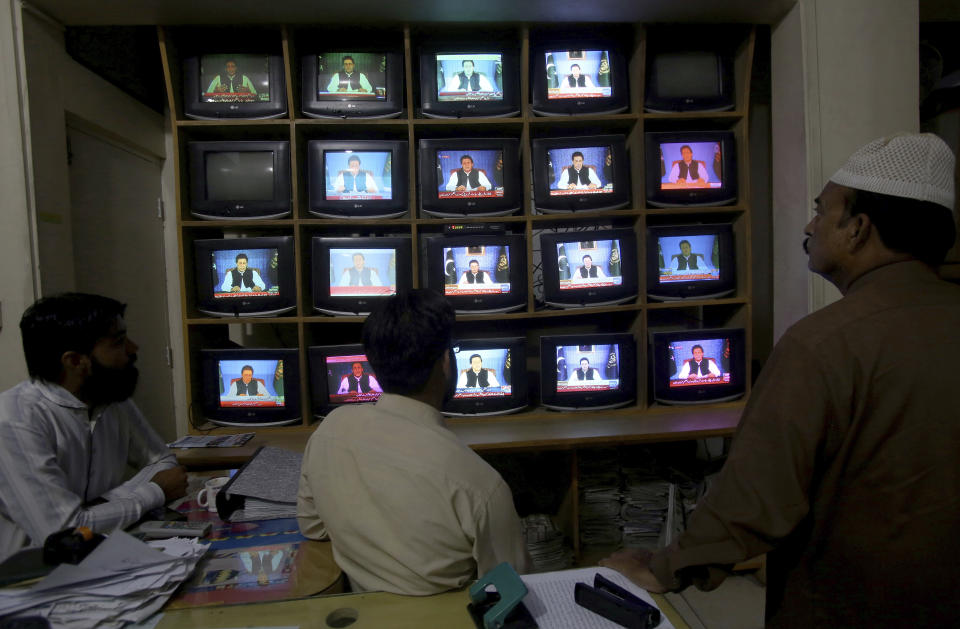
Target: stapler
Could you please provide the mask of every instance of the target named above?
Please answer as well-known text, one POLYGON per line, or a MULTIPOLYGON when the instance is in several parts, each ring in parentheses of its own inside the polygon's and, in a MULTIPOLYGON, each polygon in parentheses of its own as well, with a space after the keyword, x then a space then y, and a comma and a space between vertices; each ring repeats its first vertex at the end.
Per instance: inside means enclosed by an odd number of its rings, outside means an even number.
POLYGON ((651 629, 660 624, 661 616, 659 610, 645 601, 597 573, 595 577, 593 586, 580 582, 575 585, 574 599, 577 604, 614 622, 628 629, 651 629))
POLYGON ((509 563, 503 562, 488 572, 468 589, 471 601, 467 608, 478 629, 537 629, 538 625, 522 601, 528 592, 526 585, 509 563), (487 587, 493 585, 497 591, 488 592, 487 587))

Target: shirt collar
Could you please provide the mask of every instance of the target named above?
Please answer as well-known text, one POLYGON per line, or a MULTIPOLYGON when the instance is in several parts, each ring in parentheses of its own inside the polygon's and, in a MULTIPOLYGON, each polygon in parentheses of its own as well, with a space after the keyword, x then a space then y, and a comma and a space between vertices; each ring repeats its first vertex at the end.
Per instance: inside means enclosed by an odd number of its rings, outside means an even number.
POLYGON ((41 394, 50 401, 56 404, 67 408, 82 409, 88 409, 87 405, 81 401, 59 384, 49 382, 39 379, 31 379, 33 386, 37 388, 41 394))
POLYGON ((424 403, 402 395, 383 393, 376 403, 377 409, 426 426, 434 426, 445 427, 443 417, 438 410, 424 403))
POLYGON ((936 275, 931 268, 924 263, 917 260, 911 260, 884 265, 869 271, 852 282, 847 291, 848 295, 872 285, 879 283, 912 283, 926 279, 935 279, 936 275))

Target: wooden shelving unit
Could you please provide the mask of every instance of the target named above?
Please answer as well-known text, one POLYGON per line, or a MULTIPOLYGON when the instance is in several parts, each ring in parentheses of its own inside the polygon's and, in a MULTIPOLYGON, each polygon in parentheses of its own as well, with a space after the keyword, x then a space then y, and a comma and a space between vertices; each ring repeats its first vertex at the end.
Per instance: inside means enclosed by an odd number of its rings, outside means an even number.
MULTIPOLYGON (((632 227, 638 238, 640 296, 633 304, 572 310, 545 309, 535 298, 538 275, 527 272, 529 301, 525 310, 507 314, 458 316, 458 333, 464 337, 503 336, 503 325, 511 326, 511 334, 528 336, 528 379, 534 388, 539 381, 537 354, 539 335, 574 330, 582 332, 632 332, 638 344, 637 403, 628 408, 599 412, 557 413, 534 406, 527 412, 495 418, 450 419, 450 427, 469 445, 479 452, 513 452, 560 449, 576 448, 628 443, 684 440, 733 434, 743 403, 666 408, 651 403, 648 368, 648 336, 651 329, 730 326, 746 328, 747 356, 751 356, 752 280, 748 131, 750 80, 756 30, 748 26, 735 28, 740 37, 735 67, 737 106, 734 111, 708 114, 655 114, 642 112, 646 31, 646 25, 596 25, 599 31, 613 33, 625 49, 629 65, 630 113, 539 118, 530 109, 530 48, 538 38, 570 35, 566 25, 520 24, 488 26, 499 38, 514 38, 520 45, 522 114, 514 118, 428 119, 417 117, 417 49, 433 35, 450 36, 449 26, 424 24, 376 27, 404 46, 406 108, 398 119, 311 119, 300 113, 300 60, 297 51, 306 51, 321 27, 263 26, 263 38, 274 38, 286 65, 288 115, 280 119, 204 121, 186 119, 183 114, 179 45, 195 27, 157 28, 173 127, 173 157, 177 179, 177 223, 186 386, 194 432, 200 431, 201 394, 199 350, 231 338, 248 347, 299 347, 303 420, 300 425, 256 431, 286 439, 298 434, 303 441, 316 424, 310 412, 307 346, 359 342, 363 317, 327 317, 311 309, 310 237, 345 230, 385 230, 413 238, 412 272, 415 286, 422 284, 420 239, 451 222, 495 222, 524 235, 531 267, 540 230, 605 226, 632 227), (422 217, 417 204, 416 147, 421 137, 494 137, 513 137, 520 140, 524 209, 514 216, 452 220, 422 217), (204 221, 191 218, 187 197, 186 142, 195 139, 278 139, 290 141, 293 214, 281 220, 204 221), (226 234, 295 236, 298 306, 292 314, 274 318, 213 319, 196 311, 192 241, 226 234), (306 211, 305 142, 322 137, 407 139, 409 146, 409 213, 402 218, 385 220, 336 220, 315 218, 306 211), (530 143, 531 138, 617 132, 626 135, 632 185, 632 205, 625 210, 554 215, 533 213, 530 143), (665 209, 648 207, 645 202, 643 132, 673 129, 734 130, 738 152, 739 201, 733 206, 665 209), (735 295, 724 299, 658 303, 645 298, 644 235, 647 224, 689 223, 721 220, 733 222, 737 255, 737 289, 735 295)), ((221 433, 239 429, 214 428, 221 433)), ((575 479, 569 491, 576 496, 575 479)))

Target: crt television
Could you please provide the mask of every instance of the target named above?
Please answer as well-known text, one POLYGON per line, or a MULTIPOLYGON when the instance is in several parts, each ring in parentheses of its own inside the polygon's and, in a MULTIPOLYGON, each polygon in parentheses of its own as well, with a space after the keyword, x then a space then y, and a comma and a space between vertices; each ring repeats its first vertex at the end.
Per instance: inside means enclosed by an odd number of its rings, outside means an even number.
POLYGON ((280 117, 287 114, 287 98, 284 78, 285 74, 282 56, 277 54, 248 52, 244 53, 215 52, 207 54, 198 54, 186 57, 183 64, 184 87, 183 95, 185 116, 196 119, 226 119, 233 118, 252 119, 280 117))
POLYGON ((306 116, 318 118, 387 118, 399 116, 403 109, 403 52, 380 49, 367 51, 343 50, 304 55, 301 59, 302 78, 301 82, 302 98, 301 109, 306 116))
POLYGON ((453 354, 456 360, 456 379, 452 395, 448 397, 442 409, 444 414, 456 416, 471 415, 492 415, 510 413, 522 410, 528 405, 527 388, 525 338, 462 339, 454 341, 453 354))
POLYGON ((312 269, 313 306, 317 311, 331 315, 367 315, 379 303, 398 292, 412 288, 411 263, 411 241, 409 237, 364 237, 358 238, 312 237, 312 269))
POLYGON ((282 218, 290 214, 292 207, 290 183, 291 179, 289 141, 195 141, 188 143, 190 194, 189 203, 191 214, 197 218, 214 220, 282 218))
POLYGON ((588 210, 612 210, 628 206, 631 201, 631 189, 624 135, 599 135, 593 136, 533 139, 532 150, 534 207, 541 213, 564 213, 588 210))
POLYGON ((541 401, 545 407, 556 410, 608 409, 628 405, 636 400, 636 348, 633 336, 628 333, 605 333, 544 336, 540 339, 541 373, 541 401))
POLYGON ((736 148, 733 131, 685 131, 681 132, 649 132, 645 134, 646 177, 646 195, 648 204, 655 207, 718 206, 736 203, 738 196, 738 182, 736 148))
POLYGON ((294 244, 292 236, 269 236, 265 237, 204 239, 194 241, 194 262, 196 273, 197 307, 200 312, 214 316, 273 316, 295 309, 296 303, 294 244))
POLYGON ((405 215, 408 210, 408 191, 407 142, 400 140, 310 140, 307 146, 308 184, 308 209, 312 215, 327 218, 389 218, 405 215))
POLYGON ((514 45, 492 46, 488 44, 466 45, 428 45, 420 51, 420 76, 419 86, 421 111, 424 116, 433 118, 486 117, 504 117, 518 115, 520 108, 520 100, 518 51, 514 45))
POLYGON ((732 225, 728 223, 681 225, 652 225, 647 227, 646 258, 647 278, 647 294, 649 298, 664 301, 670 300, 719 298, 734 293, 736 286, 736 260, 732 225))
POLYGON ((312 410, 315 417, 322 418, 334 409, 341 406, 375 402, 383 392, 361 344, 314 346, 308 348, 312 410))
POLYGON ((608 114, 626 111, 629 105, 626 62, 615 45, 606 41, 577 40, 570 42, 555 42, 538 45, 531 51, 532 108, 535 113, 541 115, 608 114))
POLYGON ((726 401, 737 399, 745 393, 746 383, 745 333, 743 329, 707 329, 705 330, 660 331, 651 333, 652 390, 655 401, 667 404, 691 404, 726 401))
POLYGON ((457 139, 420 139, 419 146, 420 205, 424 214, 436 217, 493 216, 516 213, 522 206, 519 141, 511 138, 457 139))
POLYGON ((523 235, 513 234, 477 234, 466 236, 435 236, 426 238, 426 286, 442 293, 451 302, 458 313, 483 313, 506 312, 523 308, 527 305, 527 278, 526 245, 523 235))
POLYGON ((635 299, 638 291, 637 234, 631 229, 614 229, 567 232, 541 233, 540 238, 544 300, 547 305, 564 308, 618 304, 635 299))
POLYGON ((203 408, 204 416, 214 424, 228 426, 275 426, 295 423, 301 419, 299 365, 299 351, 295 349, 234 349, 201 349, 203 408))
POLYGON ((734 73, 734 53, 732 47, 719 32, 720 28, 715 26, 699 28, 690 27, 652 31, 646 46, 646 80, 644 102, 644 109, 649 112, 708 112, 732 110, 735 106, 734 73))

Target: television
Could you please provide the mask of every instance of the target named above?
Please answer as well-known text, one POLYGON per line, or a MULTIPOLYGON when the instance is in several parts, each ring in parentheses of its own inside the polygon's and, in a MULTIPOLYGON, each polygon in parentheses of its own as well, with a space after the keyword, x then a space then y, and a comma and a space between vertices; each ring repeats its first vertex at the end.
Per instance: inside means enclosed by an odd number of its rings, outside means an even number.
POLYGON ((277 54, 250 52, 238 54, 218 51, 189 56, 184 59, 183 67, 184 85, 183 97, 184 114, 190 118, 208 120, 237 118, 246 119, 280 118, 288 113, 284 66, 282 55, 277 54))
POLYGON ((629 106, 627 64, 617 48, 611 42, 578 40, 570 42, 556 42, 538 45, 531 51, 532 109, 538 115, 612 114, 627 110, 629 106))
POLYGON ((458 138, 454 139, 420 139, 419 146, 420 207, 423 213, 435 217, 496 216, 513 214, 522 208, 519 140, 510 138, 492 138, 474 139, 458 138))
POLYGON ((361 344, 356 344, 330 346, 312 346, 308 348, 312 410, 315 417, 322 418, 334 409, 340 406, 375 402, 383 392, 361 344))
POLYGON ((732 225, 728 223, 681 225, 648 225, 646 242, 647 296, 652 299, 664 301, 686 299, 705 299, 722 297, 733 293, 736 288, 736 259, 732 225))
POLYGON ((308 187, 308 210, 312 215, 328 218, 390 218, 405 215, 408 210, 408 142, 400 140, 312 140, 307 143, 308 187))
POLYGON ((646 196, 648 205, 656 207, 709 206, 719 206, 736 203, 738 196, 738 179, 735 139, 732 131, 686 131, 682 132, 649 132, 645 134, 646 178, 646 196))
POLYGON ((520 99, 519 54, 515 46, 495 46, 480 44, 467 46, 456 44, 452 45, 430 45, 421 49, 419 85, 421 112, 423 116, 432 118, 487 117, 505 117, 517 115, 520 110, 520 99))
POLYGON ((190 191, 189 205, 191 214, 198 218, 211 220, 283 218, 292 211, 289 141, 194 141, 188 143, 190 191))
POLYGON ((545 233, 540 234, 540 244, 544 300, 547 305, 564 308, 618 304, 635 299, 638 293, 637 234, 631 229, 615 229, 545 233))
POLYGON ((456 360, 457 375, 453 393, 446 401, 442 410, 445 415, 457 416, 506 414, 523 410, 528 404, 526 366, 525 338, 462 339, 454 341, 453 354, 456 360))
POLYGON ((228 349, 201 349, 203 412, 206 419, 215 424, 226 426, 278 426, 297 422, 301 420, 299 362, 299 349, 232 348, 228 349))
POLYGON ((314 309, 325 314, 334 315, 367 315, 377 303, 401 291, 412 288, 411 265, 411 241, 409 237, 360 237, 348 238, 315 236, 312 240, 312 257, 311 266, 314 309))
POLYGON ((633 336, 628 333, 598 333, 549 336, 542 336, 540 340, 541 375, 541 401, 546 408, 560 410, 609 409, 627 405, 636 401, 636 348, 633 336))
POLYGON ((458 236, 433 236, 425 239, 426 251, 426 286, 445 295, 458 313, 487 313, 506 312, 523 308, 527 306, 527 255, 524 237, 518 234, 499 234, 489 233, 458 236))
POLYGON ((389 118, 398 116, 402 113, 404 100, 403 79, 403 52, 382 49, 378 50, 358 51, 351 49, 304 55, 301 59, 302 80, 301 84, 302 98, 301 109, 306 116, 317 118, 389 118))
POLYGON ((734 400, 744 395, 746 388, 746 357, 745 334, 743 329, 707 329, 703 330, 663 331, 651 333, 652 390, 655 401, 666 404, 693 404, 734 400))
POLYGON ((296 308, 295 255, 293 236, 268 236, 264 237, 204 239, 194 241, 194 265, 196 270, 197 308, 202 313, 214 316, 274 316, 296 308))
POLYGON ((700 28, 668 29, 661 33, 652 33, 646 45, 646 82, 644 96, 644 109, 648 112, 659 113, 682 112, 715 112, 735 109, 734 66, 734 50, 719 32, 718 26, 700 28))
POLYGON ((565 213, 589 210, 615 210, 631 204, 631 192, 629 170, 624 135, 599 135, 594 136, 534 139, 531 144, 532 158, 534 206, 540 213, 565 213))

